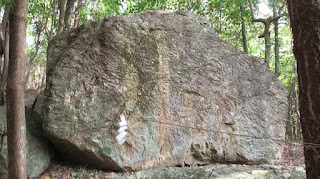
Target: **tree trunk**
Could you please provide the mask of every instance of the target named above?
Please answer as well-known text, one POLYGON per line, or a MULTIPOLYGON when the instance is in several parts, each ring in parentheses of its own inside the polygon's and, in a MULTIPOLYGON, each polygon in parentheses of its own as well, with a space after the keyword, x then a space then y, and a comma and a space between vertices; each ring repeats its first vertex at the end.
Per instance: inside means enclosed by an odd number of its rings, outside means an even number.
POLYGON ((57 0, 53 0, 53 2, 51 2, 52 10, 53 12, 51 22, 51 29, 49 33, 48 34, 48 41, 50 41, 52 37, 55 27, 55 24, 57 12, 55 9, 56 8, 57 0))
POLYGON ((1 96, 1 100, 0 98, 1 104, 4 104, 5 102, 5 93, 8 75, 9 61, 9 25, 7 21, 7 23, 5 33, 5 38, 4 55, 4 63, 3 70, 1 76, 0 90, 1 96))
POLYGON ((5 10, 3 14, 1 22, 0 22, 2 27, 1 30, 1 32, 0 32, 3 36, 3 39, 5 39, 5 37, 6 25, 8 24, 9 12, 10 8, 8 4, 7 6, 5 6, 4 10, 5 8, 5 10))
POLYGON ((5 11, 2 20, 2 33, 4 37, 4 46, 3 53, 4 58, 2 72, 1 72, 0 91, 0 105, 4 105, 5 103, 5 89, 7 80, 9 56, 9 22, 8 24, 9 18, 9 12, 10 8, 8 5, 5 9, 5 11))
POLYGON ((59 6, 60 12, 59 22, 58 33, 61 33, 64 29, 64 24, 65 8, 65 4, 66 0, 60 0, 59 6))
POLYGON ((306 169, 307 178, 320 178, 320 133, 320 57, 320 35, 320 4, 319 0, 287 0, 294 42, 293 50, 297 63, 299 88, 300 120, 303 134, 304 150, 306 169))
MULTIPOLYGON (((263 34, 260 35, 259 38, 264 38, 265 40, 265 58, 264 60, 265 62, 268 66, 269 68, 269 63, 271 50, 270 35, 270 24, 276 22, 274 21, 278 21, 280 17, 287 15, 285 14, 280 14, 276 16, 270 17, 269 17, 266 19, 259 19, 261 18, 256 19, 254 15, 253 4, 252 5, 252 0, 248 0, 251 12, 252 20, 252 22, 258 22, 263 23, 265 27, 264 30, 263 34)), ((279 13, 280 13, 282 9, 281 7, 279 13)))
POLYGON ((275 39, 275 44, 274 48, 275 52, 274 51, 275 55, 275 73, 277 77, 280 76, 280 66, 279 51, 279 28, 278 21, 277 19, 274 23, 275 39))
MULTIPOLYGON (((1 73, 2 65, 2 57, 4 53, 4 47, 5 43, 4 34, 2 32, 2 28, 6 28, 1 26, 3 25, 0 23, 0 71, 1 73)), ((1 77, 0 80, 1 82, 1 77)))
POLYGON ((242 40, 243 48, 245 53, 248 54, 248 47, 247 42, 246 29, 246 25, 244 17, 243 19, 244 15, 244 8, 242 4, 240 7, 242 15, 242 20, 241 24, 242 30, 241 29, 242 35, 242 40))
POLYGON ((25 86, 24 88, 26 56, 26 32, 27 22, 28 0, 15 0, 9 14, 10 28, 10 47, 9 51, 10 55, 8 83, 7 86, 7 96, 6 100, 7 104, 7 124, 8 138, 7 136, 8 144, 8 175, 10 179, 27 179, 27 162, 26 139, 26 124, 25 117, 24 94, 25 86))
POLYGON ((65 25, 66 30, 69 30, 70 28, 71 21, 73 13, 74 5, 74 4, 76 0, 67 0, 67 4, 66 8, 65 15, 64 19, 65 25))
POLYGON ((73 28, 76 28, 80 26, 80 18, 82 7, 82 0, 78 0, 78 5, 76 11, 76 16, 74 20, 74 24, 73 28))
POLYGON ((25 84, 26 82, 25 86, 28 88, 29 83, 29 79, 31 71, 31 69, 34 59, 37 57, 40 46, 40 38, 42 31, 43 30, 39 28, 39 30, 37 30, 37 35, 35 41, 35 52, 30 56, 28 64, 26 70, 26 77, 25 84))
POLYGON ((6 6, 2 20, 2 26, 3 26, 2 30, 2 34, 5 34, 6 28, 6 27, 8 24, 9 16, 10 6, 8 6, 10 5, 6 6))
POLYGON ((41 83, 39 91, 40 92, 42 93, 44 90, 46 86, 46 67, 44 67, 43 73, 41 77, 42 81, 41 79, 41 83))
POLYGON ((286 136, 290 142, 292 139, 292 135, 293 137, 292 132, 293 134, 292 129, 292 115, 291 117, 292 111, 292 107, 293 103, 292 98, 292 88, 289 92, 287 99, 288 101, 288 117, 286 121, 286 136))
MULTIPOLYGON (((275 38, 274 36, 275 43, 274 47, 275 61, 275 75, 278 77, 280 75, 279 62, 280 64, 279 59, 279 22, 278 24, 279 20, 277 18, 274 22, 274 28, 275 38)), ((277 14, 276 4, 275 0, 273 2, 273 17, 276 17, 278 13, 277 14)))
POLYGON ((269 67, 270 56, 271 52, 270 34, 270 21, 271 20, 267 19, 265 25, 264 40, 265 38, 265 58, 264 60, 268 67, 269 67))

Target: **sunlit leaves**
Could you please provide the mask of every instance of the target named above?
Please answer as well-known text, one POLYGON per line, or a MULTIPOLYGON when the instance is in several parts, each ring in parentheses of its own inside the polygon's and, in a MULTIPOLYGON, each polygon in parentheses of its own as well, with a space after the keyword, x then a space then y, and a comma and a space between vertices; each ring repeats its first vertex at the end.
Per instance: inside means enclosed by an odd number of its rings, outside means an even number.
POLYGON ((105 17, 114 15, 122 13, 121 12, 121 7, 122 5, 121 0, 96 0, 90 1, 88 0, 84 2, 84 6, 81 12, 81 16, 82 16, 81 22, 84 23, 89 20, 96 20, 101 19, 105 17))
POLYGON ((127 5, 127 8, 125 12, 123 13, 136 13, 148 10, 163 10, 167 9, 166 6, 167 0, 129 0, 125 1, 127 5))

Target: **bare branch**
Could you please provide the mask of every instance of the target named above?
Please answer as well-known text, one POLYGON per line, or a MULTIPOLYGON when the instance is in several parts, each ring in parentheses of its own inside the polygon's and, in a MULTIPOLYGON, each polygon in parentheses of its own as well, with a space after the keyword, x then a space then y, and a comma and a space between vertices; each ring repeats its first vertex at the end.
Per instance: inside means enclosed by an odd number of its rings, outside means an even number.
MULTIPOLYGON (((282 6, 279 8, 278 13, 279 14, 281 14, 282 11, 286 4, 287 3, 283 2, 282 6)), ((285 15, 288 16, 288 15, 289 14, 285 15)))
POLYGON ((273 22, 281 18, 281 17, 288 16, 288 14, 286 13, 282 13, 284 14, 281 14, 275 17, 271 18, 270 22, 273 22))
POLYGON ((258 18, 260 19, 256 19, 254 15, 254 11, 253 7, 252 0, 248 0, 250 5, 251 14, 252 20, 252 22, 260 22, 265 24, 266 22, 266 20, 264 19, 258 18))

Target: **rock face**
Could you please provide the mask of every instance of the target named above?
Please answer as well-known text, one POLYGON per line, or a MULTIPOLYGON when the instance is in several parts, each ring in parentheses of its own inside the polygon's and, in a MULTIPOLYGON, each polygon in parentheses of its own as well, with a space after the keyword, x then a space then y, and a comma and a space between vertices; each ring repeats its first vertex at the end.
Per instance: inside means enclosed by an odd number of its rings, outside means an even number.
POLYGON ((242 166, 236 166, 238 165, 230 166, 223 166, 209 165, 204 167, 173 167, 153 169, 140 171, 132 174, 130 176, 116 177, 118 179, 139 179, 143 178, 162 179, 162 178, 171 179, 181 178, 186 179, 202 178, 211 179, 270 179, 274 178, 291 179, 306 179, 305 169, 303 167, 291 166, 282 166, 264 165, 242 166))
MULTIPOLYGON (((47 139, 44 136, 41 123, 41 119, 40 115, 26 107, 27 134, 27 148, 28 152, 27 165, 27 172, 28 178, 32 178, 38 176, 49 167, 50 161, 50 153, 47 139)), ((3 144, 0 143, 0 150, 1 148, 0 155, 0 178, 8 178, 7 163, 7 153, 8 155, 7 146, 7 139, 8 138, 4 137, 3 144)), ((6 130, 6 110, 4 106, 0 106, 0 133, 6 130)), ((1 143, 1 134, 0 136, 0 141, 1 143)))
POLYGON ((280 160, 285 131, 284 122, 287 114, 286 91, 272 73, 258 59, 248 56, 219 38, 205 20, 189 12, 147 12, 139 14, 111 17, 82 26, 54 38, 48 48, 48 75, 46 95, 51 96, 44 103, 44 131, 61 153, 73 160, 112 171, 133 171, 164 166, 203 164, 216 162, 223 163, 275 163, 280 160), (123 145, 119 145, 116 140, 120 113, 125 115, 128 125, 126 141, 123 145))

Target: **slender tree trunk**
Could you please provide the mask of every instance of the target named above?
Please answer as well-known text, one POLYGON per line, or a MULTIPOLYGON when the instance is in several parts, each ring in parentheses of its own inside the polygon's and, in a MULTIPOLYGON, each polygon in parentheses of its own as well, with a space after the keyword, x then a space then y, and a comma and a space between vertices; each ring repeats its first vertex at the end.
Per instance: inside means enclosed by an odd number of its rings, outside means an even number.
MULTIPOLYGON (((264 30, 263 34, 260 35, 259 38, 264 38, 265 40, 265 61, 268 66, 269 64, 271 50, 270 35, 270 24, 276 21, 283 16, 287 15, 285 14, 280 14, 276 16, 270 17, 266 19, 259 19, 261 18, 256 19, 254 15, 253 4, 252 5, 252 0, 248 0, 250 7, 252 19, 252 22, 258 22, 263 23, 265 27, 264 30)), ((279 14, 281 11, 280 9, 279 14)))
POLYGON ((4 58, 3 65, 1 73, 0 90, 0 105, 4 105, 5 103, 5 89, 7 80, 9 56, 9 22, 9 12, 10 8, 8 5, 5 9, 5 11, 2 20, 2 33, 4 37, 4 43, 3 54, 4 58))
POLYGON ((296 99, 298 98, 297 93, 295 88, 296 86, 296 78, 295 76, 292 80, 292 103, 293 107, 291 108, 292 120, 293 125, 292 126, 292 130, 294 135, 293 136, 293 140, 297 141, 298 138, 297 137, 298 129, 299 131, 298 124, 298 120, 299 120, 297 112, 298 106, 297 100, 296 99))
POLYGON ((44 67, 43 73, 41 79, 42 79, 40 87, 40 91, 38 92, 43 92, 46 86, 46 67, 44 67))
POLYGON ((291 103, 291 107, 290 111, 291 115, 291 125, 292 123, 291 127, 292 135, 291 140, 297 141, 296 140, 296 130, 297 130, 295 126, 296 124, 296 116, 294 115, 296 110, 294 109, 296 109, 295 96, 296 98, 295 93, 295 87, 296 83, 294 79, 292 79, 291 84, 291 101, 290 99, 291 103))
MULTIPOLYGON (((3 38, 5 38, 3 33, 2 32, 2 28, 4 28, 6 27, 3 27, 1 23, 0 24, 0 72, 1 74, 2 64, 2 59, 4 52, 5 39, 3 38)), ((1 77, 0 80, 1 82, 1 77)))
POLYGON ((242 20, 241 24, 242 30, 241 29, 242 35, 242 41, 244 52, 248 54, 248 47, 247 42, 246 29, 246 25, 244 17, 243 19, 244 15, 244 8, 242 4, 240 7, 242 15, 242 20))
MULTIPOLYGON (((3 66, 2 68, 3 63, 1 62, 3 62, 2 57, 4 56, 5 44, 5 34, 2 33, 2 28, 6 28, 5 27, 5 26, 3 27, 1 23, 0 24, 0 74, 4 73, 2 72, 3 66)), ((0 98, 0 105, 4 105, 3 95, 4 95, 3 91, 1 91, 0 98)), ((0 75, 0 85, 1 83, 3 79, 2 80, 2 75, 0 75)))
POLYGON ((222 16, 221 7, 219 7, 219 29, 218 34, 221 34, 222 32, 222 16))
POLYGON ((4 14, 2 20, 2 26, 3 26, 2 30, 2 34, 5 34, 6 28, 7 24, 8 26, 9 16, 10 6, 7 6, 5 9, 4 14))
POLYGON ((289 140, 292 140, 293 138, 293 131, 294 133, 292 126, 294 122, 293 123, 294 118, 292 117, 295 112, 295 99, 294 101, 295 86, 294 75, 295 74, 291 73, 290 83, 291 87, 289 91, 288 100, 288 118, 288 123, 287 130, 289 135, 289 140))
POLYGON ((286 135, 290 142, 291 139, 292 141, 292 116, 291 118, 292 111, 292 107, 293 103, 292 98, 292 88, 289 92, 287 99, 288 101, 288 117, 286 123, 286 135))
POLYGON ((50 31, 48 35, 48 40, 50 41, 52 37, 52 35, 54 31, 55 27, 55 23, 57 14, 57 11, 55 10, 57 2, 57 0, 53 0, 52 5, 51 3, 52 7, 52 11, 53 11, 51 22, 51 27, 50 31))
POLYGON ((297 63, 299 88, 300 120, 303 134, 304 150, 306 169, 307 178, 313 179, 320 178, 320 122, 320 34, 320 4, 319 0, 287 0, 294 42, 293 50, 297 63))
MULTIPOLYGON (((274 46, 275 62, 275 75, 278 77, 280 75, 280 71, 279 66, 280 66, 279 57, 279 19, 276 19, 274 22, 274 31, 275 35, 274 39, 275 41, 274 46)), ((276 4, 275 0, 273 2, 273 17, 276 17, 278 13, 277 14, 276 4)))
POLYGON ((9 25, 7 21, 7 23, 5 33, 5 38, 4 55, 4 63, 3 70, 1 74, 1 80, 0 87, 1 95, 1 99, 0 99, 2 104, 6 103, 5 102, 5 93, 8 75, 9 61, 9 25))
POLYGON ((80 23, 80 18, 82 7, 82 0, 78 0, 78 5, 76 11, 76 16, 74 20, 74 26, 72 27, 76 28, 79 27, 80 23))
POLYGON ((270 34, 270 23, 269 19, 267 19, 265 25, 265 31, 264 35, 265 43, 265 58, 264 60, 267 65, 269 65, 270 58, 271 52, 270 34))
POLYGON ((65 15, 64 19, 65 25, 66 30, 69 30, 70 28, 71 21, 73 13, 74 5, 74 4, 76 0, 67 0, 67 3, 65 15))
POLYGON ((7 104, 7 109, 8 149, 8 174, 10 179, 27 179, 27 162, 26 139, 26 125, 25 116, 24 95, 25 85, 24 87, 26 56, 26 32, 27 22, 28 0, 15 0, 9 14, 10 28, 10 47, 9 51, 10 55, 9 70, 7 89, 7 96, 6 100, 7 104))
POLYGON ((280 65, 279 52, 280 54, 279 49, 279 28, 278 21, 277 19, 274 23, 275 39, 275 43, 274 47, 275 53, 274 51, 275 55, 275 73, 277 77, 280 76, 280 65))
POLYGON ((65 9, 65 4, 66 0, 60 0, 59 6, 60 12, 59 22, 58 33, 61 33, 64 29, 64 25, 65 9))
POLYGON ((34 60, 38 54, 40 43, 40 37, 42 30, 39 30, 37 33, 37 35, 35 41, 36 46, 35 47, 35 53, 34 51, 32 56, 30 56, 28 64, 26 70, 26 85, 24 86, 28 87, 29 81, 29 79, 31 71, 32 64, 34 60))

